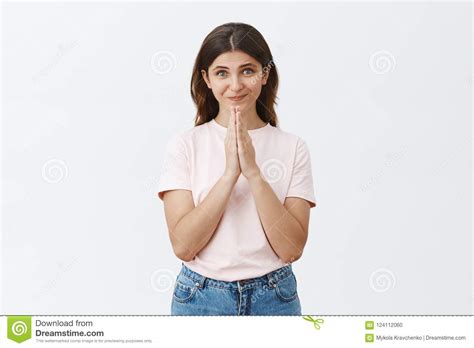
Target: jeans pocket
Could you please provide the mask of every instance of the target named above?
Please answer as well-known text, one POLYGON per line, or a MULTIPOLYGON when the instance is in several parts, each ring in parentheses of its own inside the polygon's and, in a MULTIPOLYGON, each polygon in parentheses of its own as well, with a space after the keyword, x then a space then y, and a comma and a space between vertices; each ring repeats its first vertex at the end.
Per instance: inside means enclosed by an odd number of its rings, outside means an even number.
POLYGON ((197 291, 197 287, 194 282, 190 279, 182 275, 179 275, 176 282, 173 293, 173 297, 177 302, 184 303, 189 302, 193 298, 197 291))
POLYGON ((297 283, 295 275, 292 273, 291 275, 283 279, 279 280, 276 284, 276 293, 279 299, 285 302, 293 301, 293 300, 297 298, 297 283))

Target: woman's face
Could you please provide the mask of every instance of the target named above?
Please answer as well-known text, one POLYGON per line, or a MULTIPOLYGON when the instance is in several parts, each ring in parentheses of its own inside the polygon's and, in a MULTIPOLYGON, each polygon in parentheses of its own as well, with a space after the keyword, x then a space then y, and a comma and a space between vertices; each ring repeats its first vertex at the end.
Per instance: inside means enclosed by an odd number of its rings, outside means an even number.
POLYGON ((264 73, 261 64, 251 56, 241 51, 225 52, 218 56, 211 65, 208 70, 208 77, 205 70, 200 71, 208 87, 212 89, 213 94, 219 103, 220 109, 229 110, 231 106, 239 106, 241 111, 245 113, 246 110, 255 110, 256 101, 260 94, 263 85, 267 84, 268 72, 264 73), (233 97, 243 97, 237 100, 229 99, 233 97))

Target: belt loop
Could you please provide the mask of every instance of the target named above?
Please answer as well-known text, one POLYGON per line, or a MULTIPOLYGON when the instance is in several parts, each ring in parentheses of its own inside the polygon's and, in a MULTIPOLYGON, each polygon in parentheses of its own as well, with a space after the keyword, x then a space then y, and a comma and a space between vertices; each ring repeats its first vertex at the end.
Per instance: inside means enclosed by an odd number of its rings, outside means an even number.
POLYGON ((275 283, 275 282, 272 276, 270 275, 274 272, 271 272, 267 274, 268 282, 270 287, 274 287, 275 283))
POLYGON ((206 279, 205 275, 204 277, 203 275, 200 280, 196 283, 196 285, 198 288, 202 288, 204 287, 204 283, 206 279))

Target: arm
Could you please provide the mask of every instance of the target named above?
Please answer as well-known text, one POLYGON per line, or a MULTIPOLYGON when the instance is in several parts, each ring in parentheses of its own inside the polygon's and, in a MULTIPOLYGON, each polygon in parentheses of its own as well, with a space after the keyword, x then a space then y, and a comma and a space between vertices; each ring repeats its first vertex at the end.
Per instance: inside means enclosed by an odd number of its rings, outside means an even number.
POLYGON ((187 190, 174 190, 165 192, 163 199, 165 207, 165 212, 170 238, 174 251, 177 257, 184 261, 191 261, 208 242, 214 233, 221 218, 238 177, 223 175, 213 187, 203 201, 194 208, 194 204, 191 191, 187 190))
POLYGON ((275 252, 285 263, 289 263, 293 262, 301 257, 308 233, 309 217, 309 211, 310 207, 308 201, 300 198, 288 197, 282 205, 270 185, 262 178, 259 167, 256 162, 256 156, 251 137, 249 136, 246 125, 247 121, 241 117, 241 113, 237 109, 237 134, 239 157, 239 161, 242 173, 247 179, 256 204, 257 210, 266 235, 272 248, 275 252))
POLYGON ((249 177, 248 180, 265 233, 274 251, 285 263, 290 263, 295 261, 300 258, 307 240, 310 210, 310 205, 306 200, 294 197, 287 197, 283 205, 281 203, 271 187, 259 174, 249 177))

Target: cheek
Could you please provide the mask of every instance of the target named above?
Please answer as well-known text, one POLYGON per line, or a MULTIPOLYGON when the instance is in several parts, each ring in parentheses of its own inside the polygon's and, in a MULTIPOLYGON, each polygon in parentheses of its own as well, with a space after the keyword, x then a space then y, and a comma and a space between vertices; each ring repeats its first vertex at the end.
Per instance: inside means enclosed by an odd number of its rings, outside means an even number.
POLYGON ((222 96, 225 92, 225 86, 223 86, 223 84, 217 82, 213 83, 213 89, 212 87, 213 92, 216 97, 217 98, 221 98, 222 96))
POLYGON ((259 81, 255 85, 251 85, 247 88, 251 91, 251 97, 256 100, 259 96, 261 92, 262 87, 259 81))

